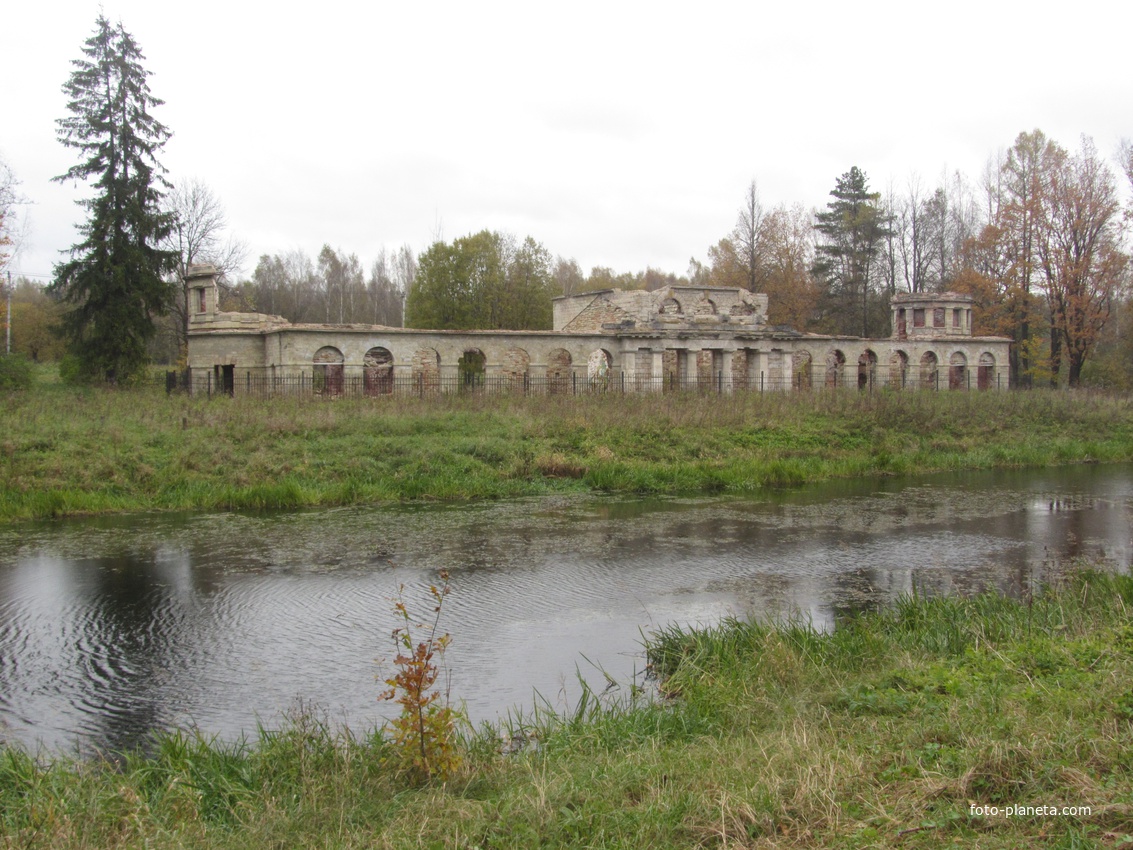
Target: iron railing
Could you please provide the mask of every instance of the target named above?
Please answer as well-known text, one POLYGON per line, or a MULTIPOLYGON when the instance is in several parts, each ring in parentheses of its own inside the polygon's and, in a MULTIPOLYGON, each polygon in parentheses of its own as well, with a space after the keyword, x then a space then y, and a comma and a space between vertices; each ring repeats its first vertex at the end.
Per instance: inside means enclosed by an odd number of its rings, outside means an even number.
POLYGON ((597 378, 577 373, 543 377, 496 374, 450 375, 424 374, 398 376, 348 375, 318 369, 298 374, 274 375, 255 370, 166 373, 166 391, 184 391, 203 396, 232 395, 255 397, 366 398, 472 394, 479 395, 580 395, 674 392, 713 394, 852 389, 867 393, 887 389, 914 390, 967 390, 1003 388, 998 375, 973 375, 969 369, 957 374, 946 369, 924 374, 882 375, 794 376, 786 379, 762 376, 744 381, 730 378, 723 373, 683 376, 672 374, 662 377, 628 375, 617 371, 597 378))

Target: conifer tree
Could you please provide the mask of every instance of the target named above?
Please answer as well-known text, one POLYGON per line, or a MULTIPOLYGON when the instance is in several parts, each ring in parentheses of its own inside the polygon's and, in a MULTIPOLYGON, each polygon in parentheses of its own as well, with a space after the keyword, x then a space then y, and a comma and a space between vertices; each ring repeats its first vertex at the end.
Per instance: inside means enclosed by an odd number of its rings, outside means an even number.
POLYGON ((865 174, 855 166, 838 178, 826 211, 818 213, 815 228, 823 239, 816 247, 817 259, 812 272, 828 286, 828 297, 837 313, 833 330, 838 333, 852 333, 856 330, 853 315, 860 315, 861 336, 871 336, 869 308, 874 283, 871 273, 882 241, 890 232, 890 220, 880 207, 880 194, 869 191, 865 174))
POLYGON ((146 343, 155 333, 154 316, 166 313, 176 289, 163 276, 176 267, 177 255, 159 247, 172 225, 170 214, 161 211, 162 194, 168 185, 156 156, 171 134, 150 112, 163 102, 151 95, 139 45, 120 23, 113 27, 100 13, 94 30, 64 87, 71 115, 58 121, 57 135, 61 143, 80 152, 80 162, 54 180, 93 180, 94 196, 77 202, 87 211, 87 221, 78 228, 84 239, 70 249, 71 260, 56 265, 52 287, 71 307, 61 320, 71 353, 78 358, 84 376, 115 382, 129 378, 146 362, 146 343))

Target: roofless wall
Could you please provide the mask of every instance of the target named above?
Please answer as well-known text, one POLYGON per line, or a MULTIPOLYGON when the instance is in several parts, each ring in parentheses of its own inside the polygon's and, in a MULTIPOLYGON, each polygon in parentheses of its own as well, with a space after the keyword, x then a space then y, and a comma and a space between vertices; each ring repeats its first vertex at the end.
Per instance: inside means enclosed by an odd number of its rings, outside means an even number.
POLYGON ((694 389, 719 392, 855 387, 862 389, 1007 389, 1009 340, 1000 337, 972 337, 971 298, 957 294, 898 296, 893 300, 894 333, 884 340, 806 334, 767 325, 767 296, 733 288, 667 287, 654 292, 606 290, 558 298, 554 300, 554 331, 449 331, 361 325, 294 324, 274 315, 219 312, 214 268, 194 265, 188 277, 190 300, 189 366, 195 389, 210 392, 307 392, 325 395, 492 390, 537 393, 694 389))

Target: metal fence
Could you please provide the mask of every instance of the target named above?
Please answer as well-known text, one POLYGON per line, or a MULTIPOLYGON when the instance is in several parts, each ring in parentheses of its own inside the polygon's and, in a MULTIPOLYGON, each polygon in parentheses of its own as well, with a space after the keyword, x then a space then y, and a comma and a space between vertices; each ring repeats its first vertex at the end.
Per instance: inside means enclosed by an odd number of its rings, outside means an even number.
POLYGON ((576 373, 547 377, 472 374, 468 375, 347 375, 324 371, 281 376, 247 371, 236 374, 166 372, 166 392, 180 391, 207 397, 220 396, 335 398, 423 397, 439 395, 521 395, 525 396, 618 394, 675 392, 713 394, 854 389, 868 393, 888 388, 904 390, 955 390, 1002 389, 998 377, 974 376, 967 369, 961 376, 942 369, 939 373, 902 376, 901 384, 892 384, 876 376, 840 375, 837 380, 814 380, 804 375, 781 379, 762 376, 746 381, 735 381, 724 374, 683 376, 672 374, 662 377, 628 375, 617 371, 598 378, 576 373))

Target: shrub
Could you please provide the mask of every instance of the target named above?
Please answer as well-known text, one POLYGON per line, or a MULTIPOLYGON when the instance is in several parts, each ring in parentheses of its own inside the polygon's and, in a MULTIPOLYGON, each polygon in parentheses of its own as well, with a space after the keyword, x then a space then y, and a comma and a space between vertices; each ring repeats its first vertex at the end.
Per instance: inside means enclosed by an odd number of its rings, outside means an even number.
POLYGON ((400 706, 400 715, 391 721, 394 761, 415 779, 427 782, 435 778, 444 781, 459 767, 460 757, 456 747, 458 725, 465 722, 464 715, 450 704, 447 695, 438 689, 437 680, 443 669, 443 657, 450 640, 449 634, 437 634, 444 599, 449 591, 449 572, 441 570, 442 585, 428 588, 433 605, 431 622, 414 622, 401 595, 402 589, 393 608, 404 624, 393 631, 392 635, 397 653, 393 661, 395 673, 384 680, 388 688, 379 699, 394 701, 400 706))
POLYGON ((5 355, 0 358, 0 390, 24 390, 30 388, 33 382, 33 377, 31 365, 23 355, 5 355))
POLYGON ((60 380, 64 383, 72 386, 82 384, 86 382, 86 378, 82 371, 82 363, 80 359, 72 354, 67 354, 62 357, 59 363, 59 370, 60 380))

